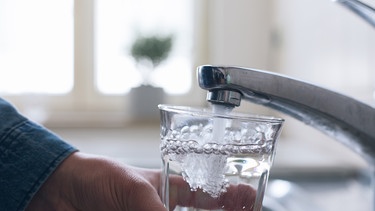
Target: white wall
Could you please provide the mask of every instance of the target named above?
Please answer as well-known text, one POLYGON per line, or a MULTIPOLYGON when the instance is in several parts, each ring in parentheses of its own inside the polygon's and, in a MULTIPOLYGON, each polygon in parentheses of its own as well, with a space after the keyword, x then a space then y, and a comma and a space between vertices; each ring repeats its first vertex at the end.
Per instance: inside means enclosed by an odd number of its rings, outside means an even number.
POLYGON ((326 0, 290 0, 282 1, 275 1, 276 12, 273 27, 276 28, 281 41, 279 52, 277 59, 279 64, 276 68, 282 72, 344 93, 368 103, 373 103, 372 93, 375 83, 375 29, 358 17, 353 13, 335 2, 326 0))
POLYGON ((209 12, 209 23, 208 27, 209 39, 209 61, 217 65, 221 64, 226 65, 233 65, 246 66, 256 68, 268 68, 268 60, 270 31, 271 11, 271 1, 239 0, 234 1, 222 0, 218 0, 214 1, 210 1, 209 12))

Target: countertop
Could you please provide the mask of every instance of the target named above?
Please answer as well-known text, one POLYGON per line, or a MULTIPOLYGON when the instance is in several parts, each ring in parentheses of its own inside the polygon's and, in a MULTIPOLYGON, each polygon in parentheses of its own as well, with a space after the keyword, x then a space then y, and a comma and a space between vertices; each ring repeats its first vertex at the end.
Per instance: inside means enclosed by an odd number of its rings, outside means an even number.
MULTIPOLYGON (((366 163, 358 156, 342 145, 334 141, 304 139, 303 140, 288 139, 281 137, 278 143, 274 164, 271 170, 269 187, 266 193, 265 204, 278 204, 285 209, 275 209, 292 211, 307 210, 322 210, 326 211, 345 210, 371 210, 373 191, 366 181, 357 173, 366 168, 366 163), (280 190, 284 190, 284 195, 280 197, 280 190)), ((160 140, 158 124, 147 124, 145 125, 138 125, 122 128, 67 128, 51 129, 56 133, 83 152, 88 153, 107 156, 128 164, 141 167, 159 168, 161 164, 159 152, 159 144, 160 140)))
MULTIPOLYGON (((159 152, 159 146, 160 138, 158 124, 145 124, 143 125, 137 125, 121 128, 51 128, 51 130, 73 145, 80 149, 82 152, 107 156, 120 160, 128 164, 143 167, 159 168, 161 164, 159 152)), ((366 164, 361 157, 335 141, 328 141, 320 142, 316 140, 293 140, 281 137, 278 143, 272 172, 273 171, 315 171, 355 169, 366 167, 366 164)))

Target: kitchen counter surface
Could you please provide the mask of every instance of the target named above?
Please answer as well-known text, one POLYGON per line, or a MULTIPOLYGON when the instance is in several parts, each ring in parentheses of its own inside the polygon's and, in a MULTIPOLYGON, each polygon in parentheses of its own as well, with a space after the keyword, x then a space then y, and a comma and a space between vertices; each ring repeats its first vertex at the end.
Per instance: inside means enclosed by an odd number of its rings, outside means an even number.
MULTIPOLYGON (((160 139, 158 124, 147 124, 140 126, 132 126, 124 128, 59 128, 51 129, 65 140, 78 148, 83 152, 107 156, 120 160, 128 164, 143 167, 160 167, 159 145, 160 139)), ((314 171, 356 169, 366 167, 366 163, 357 155, 344 146, 334 141, 327 141, 323 142, 304 140, 305 141, 291 140, 280 138, 277 148, 273 169, 272 171, 314 171)))
MULTIPOLYGON (((366 179, 361 178, 361 172, 366 166, 365 162, 358 156, 345 147, 334 141, 289 140, 281 138, 278 144, 274 165, 271 171, 269 188, 266 193, 265 204, 283 206, 283 209, 275 209, 279 211, 284 210, 294 211, 305 210, 323 210, 327 211, 344 210, 370 210, 373 197, 373 192, 366 179), (280 194, 280 190, 284 190, 282 198, 280 194)), ((160 136, 157 124, 135 126, 124 128, 117 128, 51 129, 56 133, 75 146, 83 152, 111 157, 125 163, 140 167, 159 168, 161 164, 159 149, 160 136)))

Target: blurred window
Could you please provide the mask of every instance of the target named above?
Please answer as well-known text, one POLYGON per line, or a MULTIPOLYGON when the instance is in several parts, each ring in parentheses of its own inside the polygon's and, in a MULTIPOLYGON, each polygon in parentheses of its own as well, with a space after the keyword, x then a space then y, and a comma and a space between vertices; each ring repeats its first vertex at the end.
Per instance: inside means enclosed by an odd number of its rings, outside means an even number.
MULTIPOLYGON (((130 106, 127 94, 131 88, 139 86, 142 82, 138 68, 129 52, 131 45, 138 36, 161 35, 159 36, 173 35, 172 49, 168 58, 157 67, 150 75, 152 80, 152 85, 164 88, 168 95, 166 100, 173 102, 185 102, 186 96, 190 90, 192 81, 192 49, 193 2, 189 0, 155 0, 94 0, 0 0, 0 96, 10 101, 25 115, 37 121, 52 125, 96 125, 112 123, 117 125, 127 121, 127 110, 130 106)), ((189 104, 200 99, 188 99, 189 104)))
POLYGON ((69 92, 73 86, 73 0, 35 0, 31 1, 27 0, 0 0, 0 92, 9 94, 32 93, 65 94, 69 92))
POLYGON ((14 94, 32 93, 61 95, 79 90, 84 86, 93 88, 90 92, 98 91, 102 94, 126 94, 131 88, 142 84, 141 78, 134 61, 129 53, 131 45, 137 36, 160 35, 160 36, 173 35, 173 42, 172 50, 166 61, 160 64, 151 74, 153 85, 163 87, 168 94, 183 94, 188 92, 191 82, 192 13, 190 0, 175 1, 171 0, 113 0, 109 1, 99 0, 90 2, 86 1, 74 3, 74 0, 33 0, 0 0, 0 93, 13 95, 14 94), (87 25, 93 24, 93 29, 88 26, 81 26, 82 22, 87 25), (91 14, 88 8, 95 8, 91 14), (87 27, 87 31, 82 30, 82 27, 87 27), (74 5, 76 15, 74 20, 74 5))
POLYGON ((154 69, 150 74, 152 85, 163 87, 166 92, 170 94, 182 94, 188 92, 191 84, 191 58, 192 34, 192 0, 160 0, 156 1, 152 0, 97 0, 95 13, 96 17, 95 22, 95 52, 96 84, 100 92, 107 94, 122 94, 128 92, 130 88, 138 86, 143 83, 139 69, 143 66, 137 66, 130 53, 132 43, 140 36, 172 36, 172 49, 167 59, 154 69))

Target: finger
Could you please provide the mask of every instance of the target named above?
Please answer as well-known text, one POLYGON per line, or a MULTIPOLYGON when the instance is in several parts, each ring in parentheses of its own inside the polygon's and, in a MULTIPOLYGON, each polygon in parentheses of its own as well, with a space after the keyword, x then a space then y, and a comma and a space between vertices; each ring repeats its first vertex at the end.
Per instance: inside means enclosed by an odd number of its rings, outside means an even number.
POLYGON ((256 190, 249 185, 245 184, 240 184, 236 185, 231 185, 231 186, 227 188, 227 192, 226 192, 221 196, 220 197, 220 202, 218 202, 222 205, 221 209, 222 208, 226 210, 253 210, 254 205, 256 197, 256 190))
POLYGON ((167 211, 161 200, 158 194, 158 189, 160 186, 160 171, 153 170, 134 167, 130 167, 128 170, 128 174, 130 174, 130 170, 134 174, 131 178, 133 186, 131 191, 129 192, 130 196, 125 196, 124 200, 128 200, 128 210, 147 211, 152 210, 163 211, 167 211))
POLYGON ((167 211, 159 197, 157 192, 153 187, 149 186, 147 187, 137 187, 140 189, 136 193, 132 193, 134 194, 132 198, 133 202, 129 208, 129 210, 146 211, 154 210, 161 211, 167 211))
POLYGON ((255 201, 256 195, 256 190, 249 185, 244 184, 234 185, 230 185, 223 194, 219 197, 215 198, 204 192, 200 188, 196 191, 191 191, 189 184, 186 183, 181 176, 170 176, 169 180, 170 186, 169 206, 173 208, 178 205, 185 207, 193 207, 203 209, 214 209, 237 210, 252 210, 255 201))
POLYGON ((138 172, 139 176, 140 175, 148 181, 156 190, 160 192, 160 189, 161 173, 159 169, 148 169, 136 167, 130 167, 133 169, 138 172))

